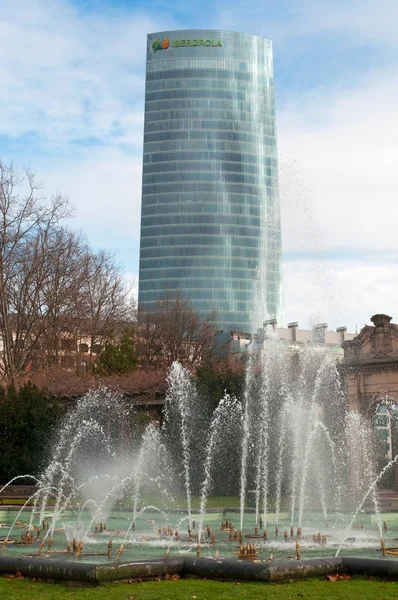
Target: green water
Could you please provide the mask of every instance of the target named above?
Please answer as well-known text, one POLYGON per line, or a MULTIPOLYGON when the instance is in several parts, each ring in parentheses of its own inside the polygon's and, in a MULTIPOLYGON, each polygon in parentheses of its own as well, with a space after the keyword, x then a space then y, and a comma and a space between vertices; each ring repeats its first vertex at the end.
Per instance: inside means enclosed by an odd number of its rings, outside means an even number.
MULTIPOLYGON (((132 512, 114 512, 106 519, 107 531, 94 533, 94 525, 84 538, 83 533, 91 519, 89 513, 85 513, 81 527, 76 527, 74 514, 66 513, 57 523, 53 538, 53 544, 50 550, 44 545, 41 556, 66 560, 108 563, 107 551, 109 540, 113 541, 112 556, 113 561, 121 543, 125 544, 121 561, 145 560, 162 557, 170 546, 169 556, 196 556, 197 541, 188 538, 186 514, 147 512, 137 518, 134 531, 130 531, 126 538, 126 532, 131 522, 132 512), (73 537, 84 542, 81 558, 77 558, 71 553, 66 552, 67 538, 71 541, 73 537), (178 525, 181 541, 171 541, 168 535, 159 535, 158 527, 171 527, 174 533, 178 525)), ((300 541, 302 559, 334 555, 343 537, 351 515, 331 519, 327 527, 320 513, 313 512, 305 517, 303 525, 303 537, 300 541), (327 545, 321 545, 313 541, 313 534, 327 535, 327 545)), ((267 542, 263 536, 263 530, 259 529, 259 537, 254 539, 245 536, 254 536, 255 518, 254 513, 246 513, 244 520, 244 542, 254 543, 258 548, 258 558, 264 560, 294 558, 296 554, 296 538, 290 538, 289 513, 281 513, 279 523, 279 537, 275 537, 275 515, 267 515, 267 542), (284 530, 288 530, 289 538, 284 542, 284 530)), ((364 528, 353 528, 347 535, 341 554, 355 556, 380 557, 380 535, 377 528, 375 514, 361 514, 359 518, 364 528)), ((220 558, 237 558, 238 542, 229 540, 229 532, 221 530, 221 523, 227 519, 239 529, 239 513, 235 512, 207 513, 204 520, 204 534, 208 524, 216 534, 216 544, 212 545, 209 540, 201 543, 201 557, 213 557, 217 550, 220 558)), ((21 543, 21 536, 25 524, 29 522, 30 512, 25 510, 19 518, 21 524, 14 527, 10 534, 10 543, 1 551, 1 555, 26 556, 37 556, 37 550, 46 532, 42 529, 41 538, 28 545, 21 543)), ((382 514, 382 521, 386 521, 388 530, 384 534, 387 547, 398 547, 398 513, 382 514)), ((0 541, 10 533, 10 526, 18 514, 15 510, 0 511, 0 541)), ((199 515, 193 513, 192 517, 196 522, 196 529, 192 529, 193 534, 197 533, 199 515)), ((46 512, 46 521, 51 523, 51 512, 46 512)), ((34 526, 39 525, 35 519, 34 526)), ((37 529, 33 533, 36 538, 37 529)))

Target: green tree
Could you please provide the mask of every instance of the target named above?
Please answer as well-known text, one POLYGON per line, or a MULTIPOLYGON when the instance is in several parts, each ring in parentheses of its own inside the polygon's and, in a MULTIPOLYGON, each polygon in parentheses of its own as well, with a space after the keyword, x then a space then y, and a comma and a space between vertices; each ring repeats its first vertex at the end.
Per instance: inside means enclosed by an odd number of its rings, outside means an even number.
POLYGON ((241 398, 243 395, 244 382, 245 376, 243 367, 233 368, 220 362, 221 363, 206 363, 199 367, 196 374, 198 389, 200 396, 209 404, 209 408, 212 412, 225 393, 241 398))
POLYGON ((137 363, 137 355, 135 347, 135 343, 133 337, 130 333, 125 333, 118 344, 107 343, 99 355, 95 364, 95 372, 100 375, 120 375, 128 373, 136 369, 137 363))
POLYGON ((0 482, 5 483, 17 475, 28 474, 38 476, 43 467, 60 413, 58 401, 28 382, 18 390, 12 384, 6 388, 0 388, 0 482))

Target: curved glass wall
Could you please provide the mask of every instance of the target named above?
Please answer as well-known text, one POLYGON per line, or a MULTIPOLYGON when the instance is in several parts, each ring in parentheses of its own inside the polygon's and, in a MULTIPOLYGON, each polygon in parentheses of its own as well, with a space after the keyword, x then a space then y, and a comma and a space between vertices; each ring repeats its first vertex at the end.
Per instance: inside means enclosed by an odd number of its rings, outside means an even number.
POLYGON ((281 326, 283 322, 281 255, 281 233, 278 188, 278 174, 271 41, 256 36, 217 30, 183 30, 148 34, 145 111, 139 290, 139 305, 149 310, 166 291, 181 292, 206 317, 216 311, 219 329, 252 331, 266 319, 276 318, 281 326))

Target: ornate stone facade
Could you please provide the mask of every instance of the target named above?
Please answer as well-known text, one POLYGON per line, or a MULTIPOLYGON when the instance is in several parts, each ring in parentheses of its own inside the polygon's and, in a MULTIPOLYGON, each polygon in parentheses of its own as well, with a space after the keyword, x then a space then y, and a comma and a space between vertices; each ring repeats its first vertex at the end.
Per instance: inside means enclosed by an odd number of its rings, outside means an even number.
POLYGON ((384 314, 375 314, 371 319, 373 326, 365 326, 354 339, 343 343, 344 357, 341 367, 344 374, 346 396, 349 410, 354 410, 370 416, 380 399, 386 395, 392 400, 398 401, 398 325, 391 323, 392 317, 384 314))

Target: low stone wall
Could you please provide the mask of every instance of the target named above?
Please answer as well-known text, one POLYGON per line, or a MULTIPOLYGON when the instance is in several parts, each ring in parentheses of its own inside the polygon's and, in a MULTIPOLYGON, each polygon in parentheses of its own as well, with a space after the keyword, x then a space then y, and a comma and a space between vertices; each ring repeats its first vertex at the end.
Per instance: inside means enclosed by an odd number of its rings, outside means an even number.
POLYGON ((398 562, 386 559, 376 559, 345 557, 323 558, 299 561, 276 561, 270 564, 263 562, 247 562, 227 559, 223 560, 204 558, 175 558, 102 564, 87 563, 69 560, 51 559, 40 557, 27 558, 0 556, 0 575, 20 573, 26 577, 34 577, 49 581, 56 580, 72 581, 93 585, 112 580, 147 578, 147 579, 178 575, 182 577, 194 577, 223 580, 274 582, 324 576, 337 573, 345 573, 355 575, 370 575, 385 578, 398 578, 398 562))

